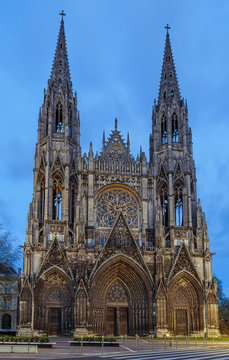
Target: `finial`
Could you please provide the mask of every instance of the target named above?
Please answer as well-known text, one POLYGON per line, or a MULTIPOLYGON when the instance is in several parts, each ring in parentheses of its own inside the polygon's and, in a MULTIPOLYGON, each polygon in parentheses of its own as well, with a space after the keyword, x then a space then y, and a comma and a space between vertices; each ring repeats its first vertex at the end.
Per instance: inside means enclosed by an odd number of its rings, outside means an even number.
POLYGON ((62 9, 62 12, 58 14, 61 16, 62 16, 62 17, 61 21, 63 21, 63 16, 67 16, 66 15, 62 9))
POLYGON ((115 118, 115 129, 117 132, 117 118, 115 118))
POLYGON ((167 29, 167 34, 168 32, 168 30, 172 28, 167 24, 164 28, 167 29))

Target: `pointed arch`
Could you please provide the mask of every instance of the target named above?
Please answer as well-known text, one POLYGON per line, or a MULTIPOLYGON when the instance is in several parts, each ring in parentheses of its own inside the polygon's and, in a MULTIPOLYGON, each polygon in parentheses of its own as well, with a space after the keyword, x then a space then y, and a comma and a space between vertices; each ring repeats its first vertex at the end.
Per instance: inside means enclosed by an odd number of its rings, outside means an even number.
POLYGON ((172 142, 176 143, 179 142, 179 138, 178 123, 178 118, 176 112, 173 112, 172 117, 172 142))
POLYGON ((167 135, 168 137, 167 123, 167 119, 164 113, 163 112, 161 119, 161 144, 166 144, 168 142, 168 138, 167 135))
POLYGON ((55 120, 55 132, 60 133, 64 132, 63 131, 63 107, 61 101, 59 100, 56 105, 55 120))
POLYGON ((203 306, 203 288, 201 284, 192 274, 185 270, 183 270, 176 275, 169 284, 167 293, 168 295, 168 311, 169 316, 168 323, 169 330, 176 335, 190 335, 191 333, 195 333, 203 330, 204 324, 203 313, 204 315, 203 306))
POLYGON ((37 315, 35 318, 35 329, 41 332, 45 332, 51 335, 66 335, 73 331, 74 327, 74 290, 72 281, 64 271, 57 266, 53 266, 45 271, 36 281, 34 292, 34 300, 35 298, 34 310, 37 315))
POLYGON ((72 135, 72 124, 73 126, 72 122, 73 118, 72 106, 71 103, 68 107, 68 136, 71 137, 72 135))
POLYGON ((75 207, 77 195, 77 179, 75 175, 72 175, 69 180, 69 190, 68 199, 69 221, 72 224, 74 224, 75 214, 75 207))

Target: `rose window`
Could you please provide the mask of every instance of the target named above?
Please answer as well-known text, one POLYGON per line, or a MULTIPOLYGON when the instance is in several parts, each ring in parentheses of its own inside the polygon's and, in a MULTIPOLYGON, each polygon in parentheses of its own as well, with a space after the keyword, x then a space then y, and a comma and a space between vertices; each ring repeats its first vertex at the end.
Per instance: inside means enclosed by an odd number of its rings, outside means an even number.
POLYGON ((112 228, 115 220, 119 212, 122 212, 126 219, 128 224, 131 229, 138 229, 138 211, 139 207, 136 198, 130 193, 121 189, 113 189, 106 191, 101 194, 97 201, 97 223, 99 227, 108 228, 112 228))

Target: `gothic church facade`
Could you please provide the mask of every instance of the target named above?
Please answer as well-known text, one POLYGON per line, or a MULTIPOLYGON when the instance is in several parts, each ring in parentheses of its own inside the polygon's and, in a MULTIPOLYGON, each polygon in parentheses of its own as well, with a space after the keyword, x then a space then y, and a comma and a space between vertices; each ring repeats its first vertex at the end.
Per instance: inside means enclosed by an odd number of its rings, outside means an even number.
POLYGON ((72 89, 66 43, 63 16, 62 16, 53 66, 38 121, 38 135, 35 156, 33 198, 29 208, 27 224, 26 241, 24 245, 24 268, 20 278, 19 313, 18 334, 38 334, 61 335, 80 334, 117 335, 154 334, 189 335, 218 334, 218 308, 217 285, 212 276, 212 264, 206 220, 196 193, 196 174, 192 146, 192 135, 189 127, 187 105, 181 97, 167 28, 166 40, 158 100, 154 102, 152 118, 152 131, 149 142, 150 157, 148 162, 143 151, 135 158, 131 153, 129 135, 125 142, 118 128, 117 119, 108 139, 103 132, 101 152, 94 154, 91 142, 88 154, 81 154, 80 137, 80 120, 76 95, 72 89))

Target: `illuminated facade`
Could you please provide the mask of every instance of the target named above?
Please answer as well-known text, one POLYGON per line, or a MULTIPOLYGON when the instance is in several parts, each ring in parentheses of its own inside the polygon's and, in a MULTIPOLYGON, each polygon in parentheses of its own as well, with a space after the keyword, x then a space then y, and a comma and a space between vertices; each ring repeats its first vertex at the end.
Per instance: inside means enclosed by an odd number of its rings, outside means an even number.
POLYGON ((218 335, 218 308, 217 285, 212 276, 212 263, 206 221, 196 194, 196 177, 192 146, 192 137, 188 122, 187 106, 180 94, 173 58, 168 30, 167 30, 159 96, 155 101, 152 117, 152 133, 150 137, 150 157, 148 162, 143 151, 135 158, 131 153, 129 135, 125 142, 118 128, 117 119, 108 139, 103 132, 101 153, 94 154, 91 142, 88 154, 81 155, 80 138, 80 121, 76 94, 73 94, 68 61, 63 19, 60 28, 53 66, 38 121, 38 137, 35 157, 33 198, 29 208, 26 242, 24 248, 24 269, 20 281, 19 316, 19 334, 46 333, 52 335, 85 334, 128 335, 156 333, 159 337, 165 334, 182 335, 203 335, 207 330, 209 334, 218 335))

